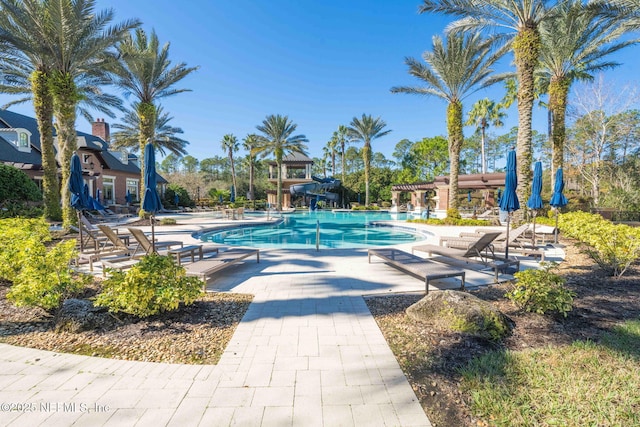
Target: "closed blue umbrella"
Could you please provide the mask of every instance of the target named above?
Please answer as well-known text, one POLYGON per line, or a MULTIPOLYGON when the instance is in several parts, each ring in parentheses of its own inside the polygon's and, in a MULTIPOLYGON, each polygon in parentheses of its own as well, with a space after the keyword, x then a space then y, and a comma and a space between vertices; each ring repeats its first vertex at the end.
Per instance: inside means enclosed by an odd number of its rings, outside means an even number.
POLYGON ((235 202, 235 191, 234 186, 231 186, 230 197, 230 202, 233 203, 235 202))
POLYGON ((542 165, 540 161, 535 163, 534 168, 533 178, 531 190, 531 194, 527 202, 527 207, 533 211, 533 244, 535 247, 535 234, 536 220, 537 210, 543 208, 543 202, 541 197, 542 185, 542 165))
POLYGON ((517 184, 516 163, 516 154, 514 150, 508 152, 506 169, 505 186, 499 205, 500 209, 507 212, 507 219, 506 238, 507 244, 505 247, 505 258, 508 259, 508 247, 510 222, 511 212, 518 210, 520 207, 519 201, 516 192, 517 184))
POLYGON ((174 203, 176 206, 177 207, 179 203, 179 196, 176 192, 174 195, 174 203))
POLYGON ((161 201, 156 189, 157 185, 157 181, 155 163, 155 153, 153 145, 151 143, 147 143, 145 147, 144 158, 144 178, 145 190, 142 201, 142 209, 147 212, 152 213, 150 218, 152 233, 152 251, 155 252, 155 247, 154 214, 163 208, 161 201))
POLYGON ((472 198, 471 191, 468 191, 468 193, 467 197, 469 204, 472 200, 472 198))
POLYGON ((501 199, 502 191, 500 188, 498 188, 497 193, 497 199, 498 203, 499 203, 501 199))
POLYGON ((132 196, 131 195, 130 190, 127 190, 125 198, 127 204, 131 204, 132 200, 132 196))
POLYGON ((99 188, 96 192, 96 199, 100 204, 101 198, 101 191, 99 188))
MULTIPOLYGON (((77 211, 78 221, 80 224, 81 211, 88 208, 87 204, 88 204, 84 191, 84 183, 82 175, 82 167, 79 156, 75 153, 73 153, 71 160, 69 182, 68 187, 71 194, 71 206, 77 211)), ((81 252, 83 249, 82 227, 79 227, 79 235, 81 252)))
POLYGON ((558 168, 556 172, 554 184, 554 190, 550 201, 550 205, 555 208, 556 225, 554 230, 555 234, 554 239, 554 243, 558 244, 558 210, 563 207, 567 205, 568 202, 566 198, 563 193, 564 185, 563 172, 563 168, 558 168))

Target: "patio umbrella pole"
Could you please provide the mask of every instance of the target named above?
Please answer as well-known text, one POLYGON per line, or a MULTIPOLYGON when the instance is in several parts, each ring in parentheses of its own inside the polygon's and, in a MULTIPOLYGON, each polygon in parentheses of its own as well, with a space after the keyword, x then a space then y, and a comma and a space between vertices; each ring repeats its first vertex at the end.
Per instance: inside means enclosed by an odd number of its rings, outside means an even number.
POLYGON ((82 253, 83 249, 83 240, 82 231, 81 212, 79 211, 77 211, 78 219, 78 225, 80 244, 80 250, 82 253))
POLYGON ((555 208, 555 220, 554 239, 554 244, 557 244, 558 242, 558 208, 555 208))
POLYGON ((150 217, 151 224, 152 240, 151 238, 152 244, 152 253, 156 253, 155 246, 155 233, 154 216, 152 213, 150 217))
POLYGON ((509 246, 508 241, 509 243, 509 238, 510 222, 511 212, 508 212, 507 215, 506 234, 505 256, 505 262, 509 261, 508 260, 508 250, 509 246))
POLYGON ((532 240, 532 244, 535 248, 536 244, 536 221, 537 211, 535 210, 533 210, 533 225, 532 240))

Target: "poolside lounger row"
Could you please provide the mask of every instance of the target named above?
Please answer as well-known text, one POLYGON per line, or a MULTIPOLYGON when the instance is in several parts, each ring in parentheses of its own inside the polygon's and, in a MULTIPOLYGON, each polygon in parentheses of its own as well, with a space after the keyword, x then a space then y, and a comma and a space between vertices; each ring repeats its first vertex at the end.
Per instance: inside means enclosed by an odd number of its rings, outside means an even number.
POLYGON ((429 283, 433 280, 454 277, 460 277, 462 290, 465 286, 465 271, 461 269, 448 265, 421 258, 417 256, 397 249, 389 248, 368 249, 368 260, 370 264, 372 254, 382 259, 387 263, 401 270, 417 277, 425 280, 425 293, 429 293, 429 283))

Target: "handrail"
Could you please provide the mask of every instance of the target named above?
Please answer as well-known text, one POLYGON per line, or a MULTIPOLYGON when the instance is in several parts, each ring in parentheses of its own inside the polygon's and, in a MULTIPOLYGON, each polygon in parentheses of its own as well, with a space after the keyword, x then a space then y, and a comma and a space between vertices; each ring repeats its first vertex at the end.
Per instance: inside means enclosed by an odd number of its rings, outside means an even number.
POLYGON ((319 220, 317 220, 316 233, 316 251, 319 251, 320 239, 320 227, 319 220))

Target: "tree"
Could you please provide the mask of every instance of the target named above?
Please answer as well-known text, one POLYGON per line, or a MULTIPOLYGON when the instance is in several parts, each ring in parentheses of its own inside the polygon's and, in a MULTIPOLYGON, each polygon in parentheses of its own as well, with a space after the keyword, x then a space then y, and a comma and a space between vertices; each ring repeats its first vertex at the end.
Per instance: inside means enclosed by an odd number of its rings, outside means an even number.
POLYGON ((364 145, 362 152, 364 162, 365 182, 365 205, 369 207, 369 183, 372 152, 371 151, 371 141, 384 136, 391 132, 391 130, 382 130, 386 127, 386 123, 379 117, 375 119, 370 115, 363 114, 361 118, 354 117, 351 122, 348 130, 351 137, 356 140, 362 141, 364 145))
POLYGON ((191 174, 195 174, 198 168, 199 160, 194 157, 190 155, 185 155, 181 160, 181 162, 184 168, 185 173, 191 174))
POLYGON ((48 56, 50 60, 51 74, 48 80, 53 96, 53 107, 58 146, 59 161, 61 165, 61 176, 63 225, 68 226, 75 221, 75 214, 70 205, 70 194, 68 188, 70 173, 70 160, 77 148, 76 117, 79 103, 82 97, 81 83, 87 79, 97 82, 108 82, 108 73, 116 58, 111 49, 132 29, 140 25, 138 20, 128 20, 111 26, 115 13, 112 8, 97 12, 95 8, 95 0, 49 0, 44 2, 47 19, 41 28, 43 39, 50 52, 48 56))
POLYGON ((277 115, 268 115, 262 123, 255 128, 263 134, 258 136, 256 151, 264 157, 270 154, 274 155, 277 167, 277 209, 282 210, 282 160, 285 154, 296 152, 306 154, 307 147, 305 143, 309 141, 304 134, 293 135, 297 128, 296 124, 289 120, 288 116, 277 115))
POLYGON ((343 183, 346 179, 345 172, 346 168, 345 159, 345 148, 347 144, 351 142, 348 128, 344 125, 340 125, 334 135, 337 141, 337 143, 340 147, 341 161, 341 172, 342 176, 341 177, 343 183))
POLYGON ((462 100, 479 89, 486 87, 493 83, 489 78, 493 71, 490 67, 503 55, 502 51, 491 54, 491 41, 482 39, 478 32, 469 36, 451 34, 445 44, 439 36, 433 36, 433 51, 423 53, 426 66, 413 58, 406 58, 405 62, 409 68, 409 73, 427 84, 423 87, 393 87, 390 92, 435 96, 448 102, 447 113, 447 124, 449 147, 450 172, 449 193, 449 209, 457 209, 458 205, 457 195, 458 189, 459 163, 460 153, 464 139, 463 132, 463 109, 462 100))
POLYGON ((254 178, 254 174, 256 166, 255 161, 255 149, 258 144, 258 139, 257 135, 253 134, 248 134, 243 141, 243 148, 248 151, 249 175, 249 200, 253 201, 254 209, 255 207, 255 197, 254 178))
POLYGON ((487 171, 486 164, 485 145, 486 129, 491 125, 498 127, 504 126, 503 125, 502 119, 506 117, 506 113, 502 110, 502 105, 486 98, 476 102, 468 114, 468 119, 465 125, 475 125, 477 130, 480 131, 481 137, 481 141, 480 145, 481 149, 481 173, 486 175, 487 171))
POLYGON ((448 31, 452 32, 474 30, 497 30, 493 37, 497 41, 502 41, 511 48, 514 54, 518 84, 518 131, 517 140, 518 180, 519 184, 517 189, 520 200, 525 200, 529 194, 532 177, 531 167, 533 162, 532 141, 532 112, 534 100, 534 72, 537 66, 542 43, 539 31, 539 25, 551 13, 550 0, 514 0, 510 1, 496 0, 423 0, 423 4, 419 8, 419 13, 432 12, 450 14, 462 18, 448 25, 448 31))
MULTIPOLYGON (((173 66, 169 57, 169 42, 161 47, 157 35, 153 31, 148 37, 144 30, 138 28, 133 35, 130 31, 117 46, 120 60, 114 71, 116 75, 114 83, 123 90, 126 96, 132 96, 135 100, 133 105, 139 121, 139 137, 141 178, 144 177, 144 147, 148 140, 155 141, 156 120, 159 116, 157 102, 163 98, 191 90, 182 88, 176 88, 175 85, 190 74, 198 69, 198 67, 189 67, 184 63, 179 63, 173 66)), ((141 194, 144 194, 144 188, 141 188, 141 194)))
POLYGON ((234 162, 233 153, 239 151, 239 143, 236 137, 232 134, 227 134, 223 136, 221 143, 222 149, 227 151, 227 153, 230 163, 233 187, 235 192, 239 191, 238 190, 236 179, 235 167, 234 162))
POLYGON ((572 83, 577 80, 593 80, 593 73, 620 65, 605 58, 636 41, 632 40, 619 41, 619 39, 626 32, 619 19, 603 17, 597 8, 584 6, 582 0, 571 0, 557 5, 554 14, 540 24, 540 31, 542 46, 540 61, 540 72, 549 94, 548 108, 551 115, 551 136, 553 152, 552 166, 553 170, 563 167, 565 139, 565 120, 569 93, 572 83))
MULTIPOLYGON (((169 113, 164 112, 161 105, 155 111, 156 117, 154 121, 155 127, 152 143, 161 155, 165 155, 167 151, 177 156, 182 156, 187 154, 186 146, 189 142, 176 136, 183 133, 182 129, 178 127, 174 127, 168 124, 174 118, 169 116, 169 113)), ((122 119, 123 124, 114 124, 113 128, 119 130, 111 134, 113 148, 127 148, 133 152, 138 152, 140 148, 140 120, 134 103, 134 110, 127 110, 122 119)))
POLYGON ((171 174, 172 173, 177 173, 180 160, 176 154, 172 153, 163 159, 161 163, 159 168, 162 172, 171 174))
POLYGON ((332 176, 336 176, 336 153, 339 143, 337 132, 334 132, 332 137, 327 143, 326 147, 328 154, 331 159, 331 166, 332 176))
MULTIPOLYGON (((118 103, 115 98, 102 93, 99 87, 104 82, 103 67, 103 54, 119 36, 123 28, 138 25, 137 20, 104 30, 114 14, 111 10, 97 14, 93 12, 94 2, 82 1, 0 0, 0 41, 5 55, 0 64, 0 74, 5 74, 5 84, 1 90, 8 93, 27 95, 13 103, 32 100, 39 132, 43 174, 43 188, 46 218, 58 220, 62 218, 60 187, 53 144, 54 94, 61 95, 59 86, 54 86, 55 80, 59 83, 67 78, 68 88, 72 92, 77 89, 77 96, 72 98, 73 118, 75 122, 75 109, 79 101, 113 116, 108 107, 118 103)), ((66 226, 75 217, 70 214, 67 181, 71 153, 75 148, 75 123, 57 121, 65 132, 59 133, 60 162, 63 173, 62 194, 66 226)), ((80 113, 87 113, 80 103, 80 113)))

